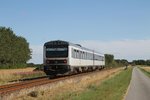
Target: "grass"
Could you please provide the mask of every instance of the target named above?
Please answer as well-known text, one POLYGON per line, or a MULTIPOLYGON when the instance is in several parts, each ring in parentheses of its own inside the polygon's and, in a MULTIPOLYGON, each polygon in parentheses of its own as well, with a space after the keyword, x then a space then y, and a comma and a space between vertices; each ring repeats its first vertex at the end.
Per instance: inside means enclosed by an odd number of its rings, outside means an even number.
POLYGON ((105 80, 116 75, 122 71, 124 69, 122 68, 112 68, 114 69, 107 70, 103 70, 100 72, 95 72, 95 74, 91 74, 76 78, 68 79, 60 82, 52 83, 47 86, 48 85, 44 85, 40 87, 37 87, 35 88, 29 92, 28 90, 24 90, 20 92, 20 96, 19 94, 16 98, 13 99, 18 100, 57 100, 66 100, 66 99, 70 100, 70 98, 69 97, 73 95, 78 95, 78 94, 83 92, 84 91, 88 88, 89 88, 92 83, 92 85, 91 87, 95 85, 98 85, 105 80), (32 92, 33 90, 33 94, 37 94, 37 97, 33 97, 30 93, 32 94, 32 92))
POLYGON ((26 78, 31 78, 43 76, 46 74, 42 71, 31 71, 29 72, 21 72, 15 73, 12 75, 19 76, 21 77, 21 79, 26 78))
POLYGON ((141 68, 140 66, 140 70, 146 75, 150 77, 150 69, 149 71, 144 69, 145 68, 141 68))
POLYGON ((58 96, 54 99, 59 100, 122 100, 125 93, 129 84, 131 79, 132 69, 130 68, 128 69, 123 71, 113 77, 110 78, 104 81, 100 84, 96 85, 92 84, 88 86, 86 90, 80 93, 74 92, 65 93, 60 96, 58 96))
POLYGON ((0 72, 0 85, 6 84, 11 82, 9 81, 17 80, 25 78, 32 78, 42 76, 46 75, 45 74, 44 72, 38 71, 34 72, 33 69, 35 68, 25 68, 21 69, 1 69, 0 72))

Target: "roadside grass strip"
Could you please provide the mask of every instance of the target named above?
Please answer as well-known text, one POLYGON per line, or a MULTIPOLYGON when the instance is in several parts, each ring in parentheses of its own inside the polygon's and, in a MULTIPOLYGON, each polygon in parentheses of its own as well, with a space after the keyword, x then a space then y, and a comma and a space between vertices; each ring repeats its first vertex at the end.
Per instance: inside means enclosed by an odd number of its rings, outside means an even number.
POLYGON ((150 71, 146 71, 145 69, 141 68, 139 68, 143 73, 149 77, 150 77, 150 71))
POLYGON ((122 71, 118 74, 112 77, 105 80, 101 83, 97 84, 99 85, 93 84, 89 85, 84 91, 78 92, 73 92, 63 93, 60 97, 60 95, 55 98, 57 100, 122 100, 125 94, 131 79, 132 69, 133 68, 127 68, 129 69, 125 70, 122 71))

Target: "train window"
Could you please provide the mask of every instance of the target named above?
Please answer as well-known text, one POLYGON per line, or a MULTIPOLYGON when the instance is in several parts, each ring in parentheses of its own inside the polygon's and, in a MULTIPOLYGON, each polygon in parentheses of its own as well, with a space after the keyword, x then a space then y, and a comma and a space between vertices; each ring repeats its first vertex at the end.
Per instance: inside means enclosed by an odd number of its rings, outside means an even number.
POLYGON ((73 48, 71 49, 71 53, 72 59, 74 55, 73 56, 74 51, 73 53, 73 48))
POLYGON ((79 51, 77 49, 76 54, 76 58, 79 58, 79 51))
POLYGON ((101 61, 101 56, 98 56, 98 60, 101 61))
POLYGON ((99 61, 102 61, 102 56, 99 56, 99 61))
POLYGON ((87 53, 87 58, 89 61, 89 53, 87 53))
POLYGON ((80 52, 79 50, 78 55, 79 60, 81 56, 80 57, 81 51, 80 52))
POLYGON ((102 61, 104 61, 104 57, 102 57, 102 61))
POLYGON ((83 59, 83 52, 81 50, 81 59, 83 59))
POLYGON ((92 54, 90 52, 89 57, 89 59, 92 60, 92 54))
POLYGON ((76 50, 74 48, 74 58, 76 58, 76 50))
POLYGON ((81 59, 85 58, 84 57, 84 54, 82 50, 81 59))
POLYGON ((85 60, 87 57, 87 52, 85 52, 85 60))
POLYGON ((102 61, 102 56, 99 56, 99 61, 102 61))
POLYGON ((100 60, 100 58, 97 54, 97 60, 100 60))
POLYGON ((95 55, 95 60, 97 60, 97 55, 95 55))
POLYGON ((65 51, 69 48, 46 48, 46 51, 65 51))
POLYGON ((93 54, 91 52, 90 54, 90 58, 92 61, 93 57, 93 54))
POLYGON ((92 60, 91 57, 91 53, 89 53, 89 59, 92 60))
POLYGON ((94 60, 99 60, 99 56, 97 55, 96 54, 94 60))
POLYGON ((85 59, 85 52, 83 52, 83 59, 85 59))
POLYGON ((73 58, 82 59, 83 55, 82 51, 74 49, 72 49, 72 56, 73 58))
POLYGON ((81 59, 81 51, 79 51, 79 59, 81 59))
POLYGON ((76 53, 75 48, 73 52, 75 53, 73 54, 75 59, 76 53))
POLYGON ((88 59, 88 53, 86 53, 86 59, 88 59))
POLYGON ((85 59, 87 59, 87 51, 85 54, 85 59))
POLYGON ((103 61, 103 57, 101 55, 100 57, 100 61, 103 61))
POLYGON ((72 48, 72 57, 75 58, 75 49, 72 48))
POLYGON ((77 58, 77 50, 75 50, 75 58, 77 58))
POLYGON ((82 59, 82 51, 80 51, 80 59, 82 59))
POLYGON ((104 57, 97 55, 95 55, 94 58, 95 60, 102 61, 104 60, 104 57))
POLYGON ((84 59, 84 52, 82 52, 82 59, 84 59))
POLYGON ((78 51, 78 58, 80 58, 80 51, 78 51))
POLYGON ((77 50, 75 50, 75 58, 77 58, 77 50))
POLYGON ((84 52, 82 52, 82 59, 84 59, 84 52))
POLYGON ((83 59, 85 59, 85 52, 83 52, 83 59))
POLYGON ((91 53, 89 53, 89 60, 91 60, 91 53))
POLYGON ((68 48, 66 47, 61 48, 63 47, 56 47, 46 46, 45 50, 46 56, 46 57, 50 58, 59 57, 68 57, 68 48))
POLYGON ((80 59, 82 59, 82 51, 80 51, 80 59))

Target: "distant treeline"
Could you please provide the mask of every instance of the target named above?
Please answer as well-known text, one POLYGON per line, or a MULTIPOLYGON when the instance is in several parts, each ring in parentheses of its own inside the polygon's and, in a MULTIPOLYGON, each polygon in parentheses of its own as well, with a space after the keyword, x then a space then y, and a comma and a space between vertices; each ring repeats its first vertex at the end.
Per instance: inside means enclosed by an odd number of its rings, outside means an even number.
POLYGON ((124 59, 114 59, 114 55, 110 54, 105 54, 105 63, 106 67, 118 67, 131 65, 135 66, 133 65, 145 65, 150 66, 150 60, 133 60, 132 62, 128 62, 128 60, 124 59))
POLYGON ((124 59, 119 59, 115 60, 114 57, 114 55, 110 54, 105 54, 105 66, 108 67, 118 67, 127 66, 128 65, 128 61, 124 59))
POLYGON ((146 65, 150 66, 150 60, 133 60, 132 64, 135 65, 146 65))
POLYGON ((15 34, 12 30, 11 28, 1 27, 0 28, 0 68, 13 68, 17 67, 17 68, 26 66, 26 62, 31 58, 31 50, 29 48, 29 44, 25 38, 20 36, 15 35, 15 34))

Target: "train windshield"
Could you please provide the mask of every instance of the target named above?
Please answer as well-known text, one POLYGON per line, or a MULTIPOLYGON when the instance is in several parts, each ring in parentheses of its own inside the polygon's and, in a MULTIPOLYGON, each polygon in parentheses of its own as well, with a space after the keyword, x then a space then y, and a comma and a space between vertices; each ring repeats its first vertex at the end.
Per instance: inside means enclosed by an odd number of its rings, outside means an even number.
POLYGON ((56 47, 58 48, 54 47, 53 48, 51 47, 46 47, 46 57, 50 58, 61 57, 68 57, 68 48, 66 47, 56 47))

